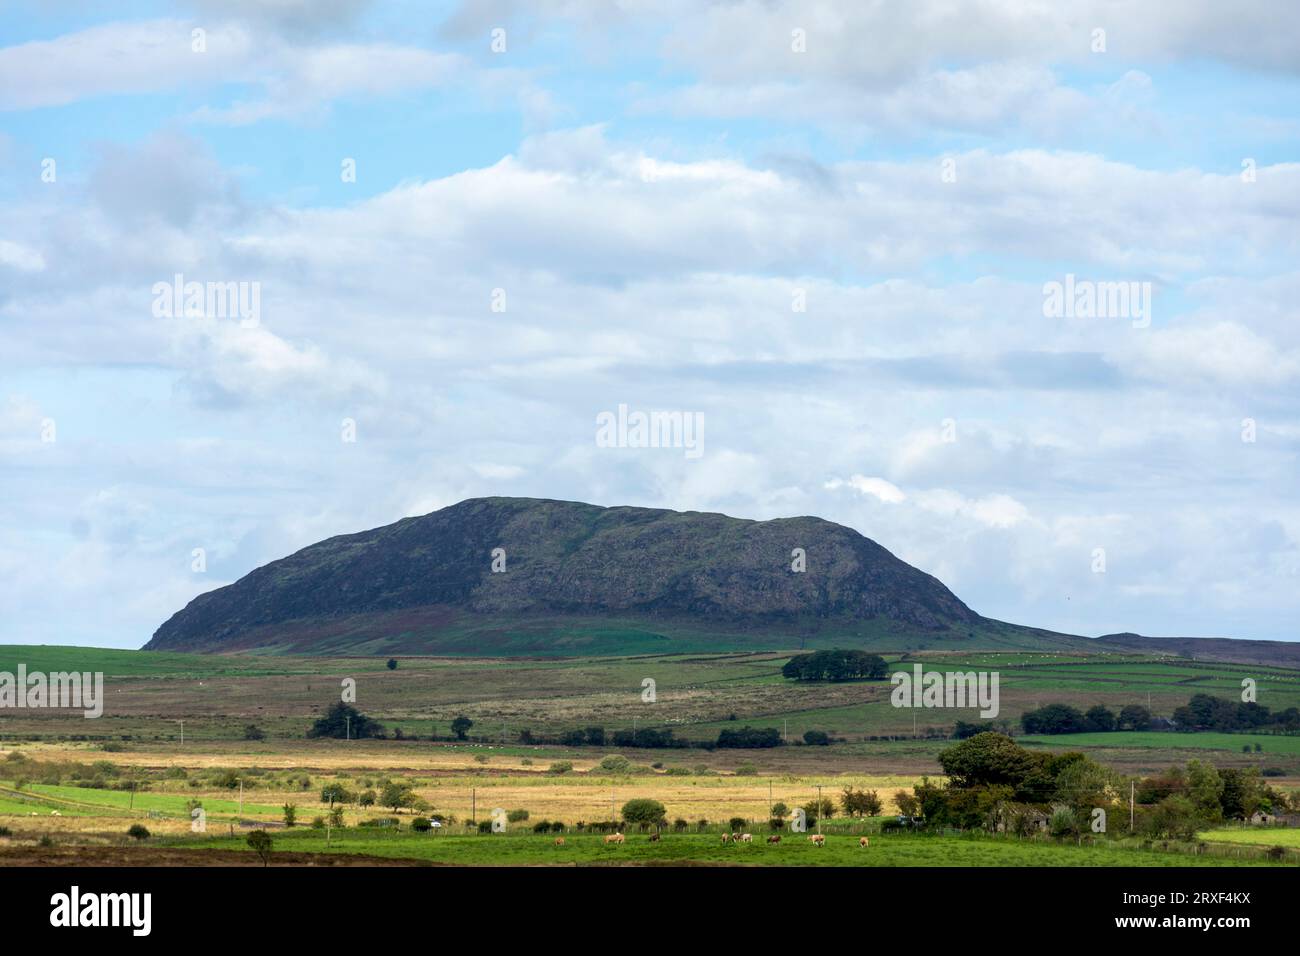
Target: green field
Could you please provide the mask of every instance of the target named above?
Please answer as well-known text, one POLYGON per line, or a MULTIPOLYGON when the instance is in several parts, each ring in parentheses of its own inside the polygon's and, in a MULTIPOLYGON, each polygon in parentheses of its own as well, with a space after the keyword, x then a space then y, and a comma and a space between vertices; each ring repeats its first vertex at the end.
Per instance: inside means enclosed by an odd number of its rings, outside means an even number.
POLYGON ((1262 827, 1223 829, 1206 831, 1199 834, 1199 838, 1209 842, 1241 844, 1270 847, 1277 846, 1300 848, 1300 828, 1262 827))
POLYGON ((1241 752, 1242 747, 1260 745, 1262 754, 1300 756, 1300 736, 1201 732, 1196 733, 1126 732, 1023 736, 1016 739, 1023 745, 1044 745, 1059 749, 1092 748, 1113 748, 1200 749, 1233 752, 1241 752))
MULTIPOLYGON (((860 848, 856 836, 828 836, 825 847, 815 847, 803 836, 787 834, 778 847, 765 844, 766 834, 755 833, 753 844, 723 845, 714 834, 665 834, 659 843, 650 843, 645 835, 629 835, 624 846, 607 845, 600 835, 565 835, 565 846, 554 846, 554 837, 542 835, 435 835, 396 831, 333 831, 328 848, 324 831, 301 829, 273 833, 276 848, 282 851, 361 854, 460 865, 580 865, 634 863, 697 863, 746 865, 895 867, 900 866, 1207 866, 1276 864, 1140 850, 1106 845, 1082 846, 979 836, 901 835, 872 837, 869 848, 860 848)), ((166 846, 248 850, 245 835, 198 840, 178 839, 163 841, 166 846)))

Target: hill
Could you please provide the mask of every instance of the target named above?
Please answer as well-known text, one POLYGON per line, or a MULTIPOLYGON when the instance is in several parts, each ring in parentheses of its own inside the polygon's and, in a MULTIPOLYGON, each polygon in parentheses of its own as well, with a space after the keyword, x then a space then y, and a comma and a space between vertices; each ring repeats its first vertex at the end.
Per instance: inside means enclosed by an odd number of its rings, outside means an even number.
POLYGON ((844 645, 899 649, 944 648, 1081 648, 1091 641, 982 619, 938 581, 853 530, 813 516, 752 522, 723 515, 521 498, 478 498, 368 531, 330 538, 253 571, 233 584, 200 595, 159 627, 145 649, 211 652, 514 655, 620 654, 844 645), (806 554, 806 571, 792 571, 795 548, 806 554))

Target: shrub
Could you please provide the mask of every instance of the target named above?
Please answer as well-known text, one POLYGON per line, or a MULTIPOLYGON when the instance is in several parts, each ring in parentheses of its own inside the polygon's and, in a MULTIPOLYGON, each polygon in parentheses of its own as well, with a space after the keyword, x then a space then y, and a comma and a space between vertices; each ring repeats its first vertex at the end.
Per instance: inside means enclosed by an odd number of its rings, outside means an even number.
POLYGON ((136 840, 143 840, 148 839, 151 835, 149 830, 141 824, 133 824, 127 831, 128 836, 136 840))
POLYGON ((729 828, 733 831, 739 831, 745 826, 747 821, 743 818, 737 817, 729 818, 729 828))
POLYGON ((611 754, 604 757, 598 765, 598 769, 606 773, 623 774, 629 773, 632 769, 632 764, 627 758, 619 754, 611 754))
POLYGON ((532 829, 534 833, 538 833, 540 834, 550 832, 551 824, 549 821, 544 820, 535 822, 532 829))
POLYGON ((552 775, 562 775, 573 771, 573 764, 569 761, 558 761, 551 764, 548 768, 546 772, 552 775))
POLYGON ((522 809, 515 809, 507 812, 506 818, 508 822, 515 823, 526 821, 529 819, 529 811, 522 809))
POLYGON ((326 829, 326 819, 322 816, 315 816, 311 821, 310 828, 319 830, 320 829, 326 829))
POLYGON ((411 823, 411 829, 416 832, 427 832, 432 829, 432 823, 428 818, 422 817, 415 817, 411 823))
POLYGON ((829 735, 826 732, 817 730, 808 730, 803 735, 803 739, 806 745, 821 746, 829 745, 830 741, 829 735))
POLYGON ((296 805, 286 802, 283 806, 283 820, 286 826, 292 828, 296 823, 296 805))
POLYGON ((255 851, 265 867, 269 861, 273 845, 273 840, 267 831, 263 829, 251 831, 246 840, 248 846, 255 851))
POLYGON ((736 776, 757 776, 758 771, 756 766, 749 764, 738 766, 734 772, 736 776))

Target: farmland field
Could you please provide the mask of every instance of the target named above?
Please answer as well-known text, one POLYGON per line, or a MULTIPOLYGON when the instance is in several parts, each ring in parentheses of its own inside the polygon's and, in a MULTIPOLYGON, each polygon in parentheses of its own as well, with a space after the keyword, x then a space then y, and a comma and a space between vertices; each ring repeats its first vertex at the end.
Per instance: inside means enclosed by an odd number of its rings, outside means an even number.
MULTIPOLYGON (((72 710, 7 710, 0 720, 0 825, 10 829, 0 846, 14 861, 60 857, 72 847, 139 858, 154 850, 212 862, 245 851, 248 828, 271 827, 281 859, 303 862, 319 854, 438 863, 556 864, 630 862, 885 865, 1216 865, 1232 858, 1103 842, 1080 846, 1046 840, 880 833, 880 818, 826 820, 829 844, 820 850, 789 833, 781 846, 723 847, 718 830, 734 816, 764 840, 772 803, 795 807, 851 789, 878 793, 884 817, 898 813, 895 794, 942 775, 937 756, 949 746, 953 719, 979 720, 973 711, 900 711, 890 706, 888 681, 811 684, 785 680, 780 669, 792 652, 709 653, 613 658, 491 660, 403 657, 390 670, 383 659, 191 654, 0 646, 0 670, 100 670, 105 674, 104 716, 91 720, 72 710), (348 802, 325 847, 323 787, 378 791, 398 783, 448 823, 438 836, 411 831, 413 813, 348 802), (638 833, 617 850, 576 826, 616 819, 624 802, 641 798, 659 801, 678 828, 653 845, 638 833), (307 728, 334 701, 348 678, 355 683, 356 707, 384 725, 385 739, 308 739, 307 728), (650 728, 670 732, 687 746, 650 749, 556 743, 564 732, 593 725, 613 731, 650 728), (775 728, 789 745, 758 749, 714 748, 720 731, 746 726, 775 728), (484 822, 495 809, 518 814, 508 833, 479 836, 466 821, 484 822), (565 847, 531 829, 542 821, 564 826, 565 847), (473 722, 465 741, 450 735, 451 719, 462 715, 473 722), (598 762, 616 752, 627 757, 625 769, 607 773, 598 762), (125 834, 133 823, 148 828, 147 842, 136 846, 125 834), (803 733, 826 732, 829 745, 804 745, 803 733), (195 833, 189 812, 198 806, 207 828, 195 833), (870 851, 857 853, 858 833, 872 834, 870 851), (300 826, 281 829, 287 804, 300 826), (656 685, 653 701, 641 697, 646 677, 656 685), (374 825, 393 816, 397 828, 374 825)), ((1279 711, 1300 701, 1300 675, 1288 669, 1117 654, 1086 655, 1015 650, 1004 654, 921 653, 887 658, 891 669, 992 670, 1000 675, 1001 711, 992 726, 1014 733, 1021 712, 1055 702, 1117 709, 1135 702, 1167 715, 1198 691, 1231 697, 1245 675, 1257 680, 1261 699, 1279 711)), ((1223 767, 1264 769, 1283 792, 1300 789, 1300 737, 1263 734, 1125 732, 1015 738, 1022 746, 1051 751, 1081 750, 1121 773, 1150 774, 1199 755, 1223 767)), ((1204 838, 1215 846, 1241 845, 1247 854, 1290 840, 1289 832, 1224 829, 1204 838)))

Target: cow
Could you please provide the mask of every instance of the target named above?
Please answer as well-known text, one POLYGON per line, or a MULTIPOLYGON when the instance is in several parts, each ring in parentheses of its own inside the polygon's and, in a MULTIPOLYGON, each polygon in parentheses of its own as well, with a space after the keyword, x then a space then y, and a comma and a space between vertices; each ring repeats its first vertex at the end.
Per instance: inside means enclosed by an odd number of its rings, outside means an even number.
POLYGON ((859 847, 865 848, 869 846, 869 838, 865 836, 861 836, 859 842, 859 847))
POLYGON ((655 833, 649 836, 649 842, 659 842, 662 836, 658 833, 655 833))
POLYGON ((607 844, 624 844, 624 835, 621 833, 616 833, 605 836, 604 841, 607 844))
POLYGON ((557 837, 554 842, 554 845, 558 847, 565 845, 565 839, 562 837, 557 837))
POLYGON ((781 840, 781 836, 778 834, 767 837, 767 844, 780 844, 781 840))
POLYGON ((808 840, 816 846, 823 846, 825 842, 825 836, 820 834, 815 834, 808 837, 808 840))
POLYGON ((721 843, 725 845, 731 840, 731 835, 727 833, 723 833, 721 836, 721 843))
POLYGON ((731 833, 731 839, 733 843, 737 843, 741 842, 741 833, 731 833))
POLYGON ((752 835, 748 833, 741 834, 741 841, 745 843, 752 843, 752 835))

